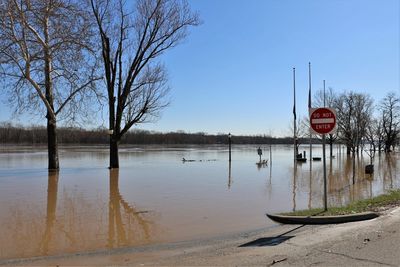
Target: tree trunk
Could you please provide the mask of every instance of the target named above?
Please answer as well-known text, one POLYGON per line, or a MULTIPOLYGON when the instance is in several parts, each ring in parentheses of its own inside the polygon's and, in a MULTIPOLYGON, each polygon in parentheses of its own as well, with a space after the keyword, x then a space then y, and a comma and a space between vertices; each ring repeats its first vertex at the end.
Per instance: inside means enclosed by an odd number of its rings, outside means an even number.
POLYGON ((391 152, 390 145, 390 143, 386 142, 385 145, 385 153, 387 153, 391 152))
POLYGON ((48 149, 48 169, 51 170, 58 170, 59 168, 59 160, 58 151, 57 136, 56 121, 49 118, 47 120, 47 129, 48 149))
POLYGON ((118 141, 112 136, 110 136, 110 164, 109 168, 111 169, 115 168, 119 168, 119 164, 118 147, 118 141))
POLYGON ((355 183, 356 170, 355 155, 355 148, 353 148, 352 161, 352 182, 354 186, 355 183))

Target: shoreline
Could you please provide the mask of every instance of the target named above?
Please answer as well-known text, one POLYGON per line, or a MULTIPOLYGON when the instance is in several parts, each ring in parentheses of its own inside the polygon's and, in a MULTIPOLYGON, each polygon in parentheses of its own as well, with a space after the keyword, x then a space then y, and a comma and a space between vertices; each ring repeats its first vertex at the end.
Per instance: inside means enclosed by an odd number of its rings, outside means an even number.
POLYGON ((313 225, 279 225, 257 230, 233 235, 202 240, 189 241, 136 248, 125 248, 117 250, 58 256, 36 259, 22 259, 18 262, 7 262, 1 260, 0 264, 19 265, 126 265, 138 266, 185 265, 221 266, 244 265, 271 265, 284 266, 288 265, 305 266, 313 265, 320 266, 332 266, 355 265, 361 266, 365 264, 395 266, 398 262, 397 258, 399 247, 387 244, 397 243, 400 239, 400 231, 392 230, 400 227, 400 206, 383 211, 381 216, 371 220, 341 224, 317 226, 313 225), (272 246, 267 246, 260 243, 243 247, 242 245, 272 237, 280 236, 283 234, 290 238, 279 244, 272 246), (373 254, 377 248, 384 250, 382 258, 373 254))
POLYGON ((202 239, 196 239, 179 241, 169 242, 163 242, 156 244, 152 244, 129 247, 121 247, 110 249, 103 249, 91 251, 86 251, 45 256, 38 256, 23 258, 18 258, 0 259, 0 266, 5 265, 14 265, 34 263, 44 261, 66 260, 79 257, 94 257, 112 255, 120 255, 128 253, 154 253, 171 250, 180 249, 187 249, 196 248, 200 246, 205 246, 214 245, 223 242, 229 242, 243 238, 247 238, 252 236, 256 236, 267 231, 282 227, 282 225, 274 224, 269 226, 257 229, 224 234, 202 239))

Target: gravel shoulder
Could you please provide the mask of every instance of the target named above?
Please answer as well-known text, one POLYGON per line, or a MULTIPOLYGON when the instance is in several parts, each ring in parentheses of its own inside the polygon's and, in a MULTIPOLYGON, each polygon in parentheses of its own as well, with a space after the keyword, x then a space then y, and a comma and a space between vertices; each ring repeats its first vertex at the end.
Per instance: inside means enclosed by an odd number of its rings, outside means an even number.
POLYGON ((18 261, 0 262, 4 264, 15 265, 91 265, 103 266, 107 265, 144 266, 245 266, 249 265, 260 266, 396 266, 400 265, 400 208, 392 208, 383 212, 382 216, 372 220, 333 225, 316 226, 284 225, 256 231, 212 239, 136 248, 129 248, 110 251, 103 251, 83 254, 67 255, 18 261), (265 240, 282 236, 290 238, 275 246, 265 244, 265 240), (250 246, 240 247, 246 243, 250 246))

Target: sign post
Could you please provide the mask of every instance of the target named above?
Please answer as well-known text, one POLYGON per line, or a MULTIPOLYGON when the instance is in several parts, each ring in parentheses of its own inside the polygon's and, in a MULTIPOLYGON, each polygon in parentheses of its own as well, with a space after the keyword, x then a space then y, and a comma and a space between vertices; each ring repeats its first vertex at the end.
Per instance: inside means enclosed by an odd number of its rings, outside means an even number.
POLYGON ((334 109, 328 108, 312 108, 309 110, 310 116, 310 126, 312 131, 317 134, 322 134, 323 150, 323 163, 324 185, 324 211, 327 211, 327 188, 326 167, 326 163, 325 140, 325 135, 332 133, 336 130, 336 113, 334 109))

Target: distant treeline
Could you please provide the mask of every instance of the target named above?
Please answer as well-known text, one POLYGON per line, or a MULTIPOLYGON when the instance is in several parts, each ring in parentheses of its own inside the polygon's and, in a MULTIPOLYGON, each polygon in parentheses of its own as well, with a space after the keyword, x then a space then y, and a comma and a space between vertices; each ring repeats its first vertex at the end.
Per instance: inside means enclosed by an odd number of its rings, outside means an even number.
MULTIPOLYGON (((127 133, 121 141, 122 144, 228 144, 228 136, 225 134, 212 135, 200 132, 198 133, 188 133, 181 131, 164 133, 142 130, 134 130, 127 133)), ((47 144, 47 133, 45 126, 34 126, 26 127, 19 125, 14 125, 8 122, 2 122, 0 125, 0 143, 7 144, 47 144)), ((59 127, 57 130, 59 143, 64 144, 109 144, 109 137, 107 133, 107 129, 102 129, 88 130, 80 128, 70 127, 59 127)), ((243 136, 237 136, 233 135, 231 141, 235 144, 292 144, 294 139, 290 137, 278 138, 265 135, 243 136)))

